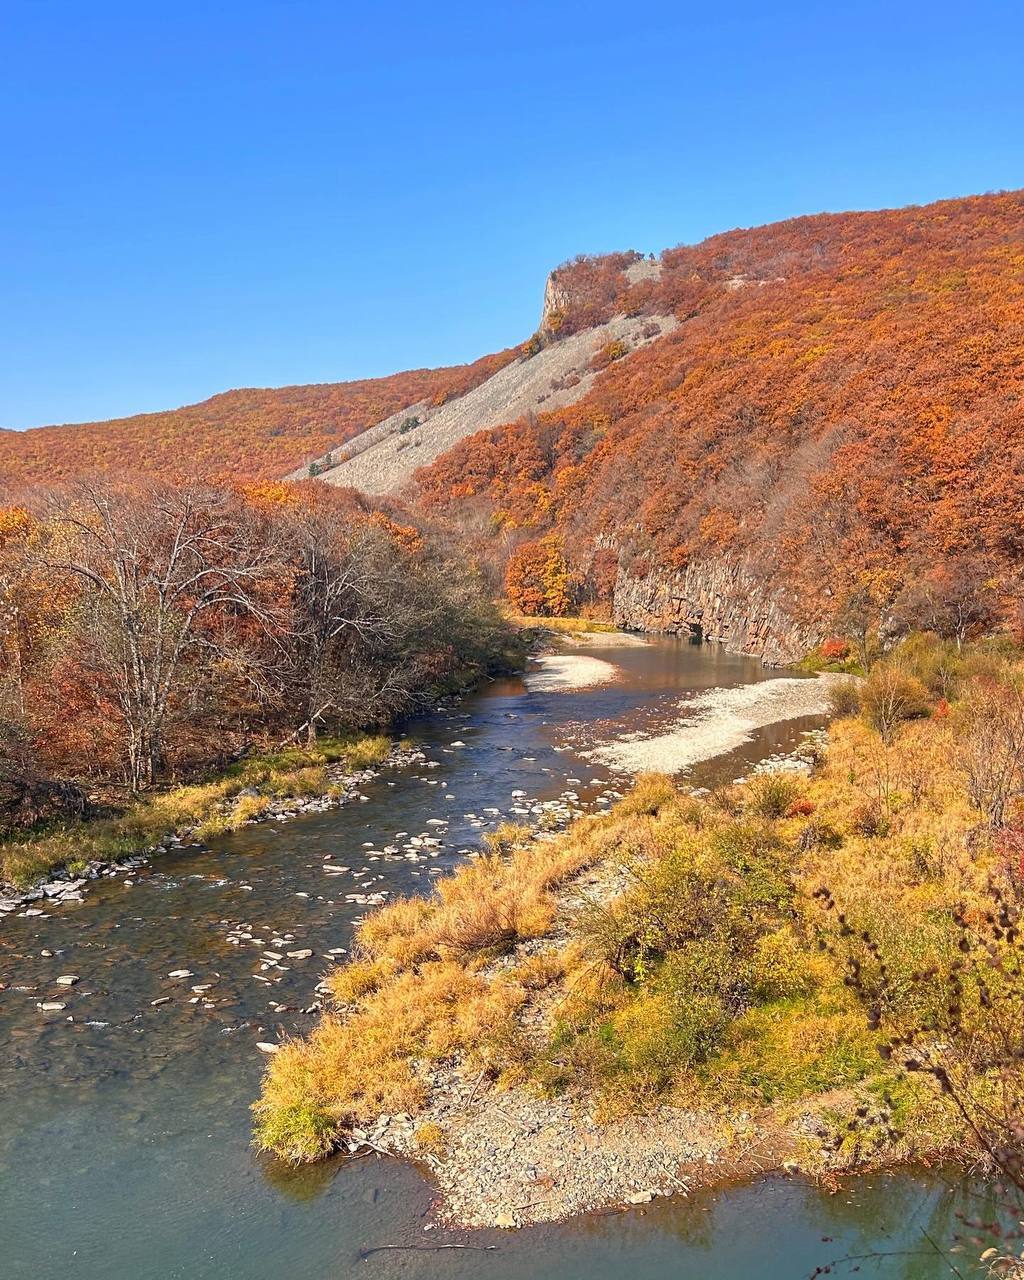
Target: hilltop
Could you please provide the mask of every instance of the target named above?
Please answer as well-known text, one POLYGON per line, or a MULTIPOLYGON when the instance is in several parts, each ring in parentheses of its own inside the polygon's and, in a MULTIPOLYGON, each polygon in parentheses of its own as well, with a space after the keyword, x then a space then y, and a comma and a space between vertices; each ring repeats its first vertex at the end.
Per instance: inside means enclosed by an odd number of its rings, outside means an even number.
POLYGON ((642 264, 632 255, 580 260, 556 272, 549 287, 545 326, 555 337, 586 332, 615 315, 670 315, 673 331, 639 351, 619 351, 576 404, 535 414, 463 440, 417 477, 420 500, 449 518, 502 530, 513 547, 508 581, 513 599, 526 612, 605 608, 629 626, 695 630, 783 661, 802 655, 833 627, 846 635, 913 622, 930 626, 957 613, 982 621, 1018 622, 1024 523, 1024 194, 1015 191, 893 211, 816 216, 724 234, 642 264))

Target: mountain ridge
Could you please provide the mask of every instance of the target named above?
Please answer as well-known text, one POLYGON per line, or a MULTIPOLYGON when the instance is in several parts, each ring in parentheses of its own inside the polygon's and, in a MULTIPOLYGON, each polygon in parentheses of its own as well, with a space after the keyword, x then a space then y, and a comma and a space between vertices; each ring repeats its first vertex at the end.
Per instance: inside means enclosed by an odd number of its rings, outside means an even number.
POLYGON ((0 429, 0 474, 6 481, 35 483, 70 478, 82 469, 131 471, 177 479, 197 474, 213 479, 277 480, 285 473, 417 399, 444 399, 464 392, 489 375, 506 355, 498 352, 468 364, 397 372, 380 378, 292 385, 276 388, 239 388, 220 392, 194 404, 97 422, 41 426, 20 431, 0 429))
POLYGON ((959 577, 987 587, 991 617, 1016 625, 1021 617, 1024 511, 1024 192, 1011 192, 883 212, 812 216, 721 235, 661 254, 658 276, 630 282, 624 257, 579 259, 554 273, 567 304, 554 308, 558 333, 573 332, 620 312, 667 311, 679 320, 675 332, 608 366, 574 405, 467 437, 417 475, 419 500, 449 519, 501 529, 512 546, 511 581, 524 608, 601 607, 632 626, 702 631, 738 647, 790 658, 806 647, 808 621, 819 636, 858 601, 887 626, 921 582, 959 577), (770 608, 752 586, 723 605, 714 603, 724 581, 774 584, 770 608))

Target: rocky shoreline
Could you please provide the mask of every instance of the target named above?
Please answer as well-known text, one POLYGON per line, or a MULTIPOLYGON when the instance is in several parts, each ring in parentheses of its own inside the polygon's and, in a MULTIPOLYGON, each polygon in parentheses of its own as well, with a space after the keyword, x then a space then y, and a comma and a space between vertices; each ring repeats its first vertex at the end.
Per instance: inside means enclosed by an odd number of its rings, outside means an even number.
MULTIPOLYGON (((687 1194, 691 1189, 795 1169, 805 1143, 819 1128, 814 1108, 785 1116, 770 1111, 725 1113, 663 1105, 646 1114, 630 1114, 607 1120, 595 1114, 592 1100, 583 1091, 547 1098, 524 1087, 503 1088, 456 1060, 437 1065, 415 1063, 428 1098, 415 1117, 407 1113, 364 1118, 347 1132, 342 1150, 353 1158, 371 1151, 424 1165, 437 1187, 436 1224, 454 1227, 514 1229, 582 1214, 645 1204, 658 1197, 687 1194)), ((586 903, 610 901, 625 889, 627 872, 612 857, 585 870, 559 890, 557 918, 547 936, 520 943, 512 953, 493 962, 483 974, 493 976, 562 944, 566 938, 566 921, 586 903)), ((826 734, 812 730, 791 753, 779 753, 760 763, 752 772, 809 772, 826 734)), ((544 992, 533 993, 519 1014, 520 1025, 542 1034, 551 1012, 544 992)), ((553 839, 549 832, 537 831, 535 840, 553 839)))
MULTIPOLYGON (((105 878, 113 878, 144 865, 161 854, 201 844, 192 838, 192 831, 170 832, 160 840, 121 860, 89 862, 77 875, 65 870, 52 873, 50 878, 24 890, 0 882, 0 923, 7 915, 40 916, 63 903, 80 902, 89 884, 105 878)), ((245 820, 243 827, 276 820, 280 822, 341 807, 367 798, 360 789, 389 767, 403 767, 425 759, 422 752, 403 748, 396 744, 380 764, 354 772, 347 771, 343 764, 329 765, 326 769, 330 790, 313 797, 285 797, 273 800, 265 811, 245 820)))

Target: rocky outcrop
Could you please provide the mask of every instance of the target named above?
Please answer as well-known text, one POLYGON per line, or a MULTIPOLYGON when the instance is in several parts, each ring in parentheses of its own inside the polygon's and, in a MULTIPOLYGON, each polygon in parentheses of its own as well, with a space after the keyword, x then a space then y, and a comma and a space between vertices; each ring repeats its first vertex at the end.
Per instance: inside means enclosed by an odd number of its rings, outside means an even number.
POLYGON ((797 620, 794 596, 783 584, 774 583, 742 563, 720 560, 695 561, 678 571, 656 569, 639 576, 620 566, 614 593, 614 615, 616 624, 626 629, 653 632, 687 633, 720 642, 731 650, 760 656, 766 665, 784 665, 799 659, 823 639, 822 628, 797 620))
POLYGON ((548 275, 545 285, 539 333, 550 334, 558 329, 558 320, 568 310, 571 300, 569 289, 560 279, 557 270, 548 275))

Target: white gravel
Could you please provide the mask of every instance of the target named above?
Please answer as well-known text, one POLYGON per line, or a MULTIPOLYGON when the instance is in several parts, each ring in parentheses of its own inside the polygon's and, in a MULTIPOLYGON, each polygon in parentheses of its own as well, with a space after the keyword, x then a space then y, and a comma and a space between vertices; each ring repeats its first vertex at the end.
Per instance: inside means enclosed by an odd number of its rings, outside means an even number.
MULTIPOLYGON (((590 365, 593 357, 606 343, 622 339, 633 352, 678 327, 673 316, 615 317, 606 323, 550 344, 530 359, 518 358, 468 393, 439 407, 417 405, 398 413, 364 433, 373 443, 366 449, 361 435, 337 447, 335 454, 355 455, 319 477, 327 484, 356 487, 369 494, 396 492, 411 479, 416 469, 432 462, 460 440, 478 431, 510 423, 530 412, 548 412, 574 403, 587 394, 597 375, 590 365), (408 416, 420 417, 421 424, 403 435, 397 427, 408 416)), ((307 474, 302 468, 293 477, 307 474)))
POLYGON ((586 752, 587 756, 613 769, 630 774, 653 771, 671 774, 734 750, 750 740, 756 729, 795 718, 825 714, 827 710, 831 678, 820 677, 816 679, 780 678, 732 688, 715 688, 681 701, 678 707, 686 713, 666 732, 651 736, 629 735, 586 752))

